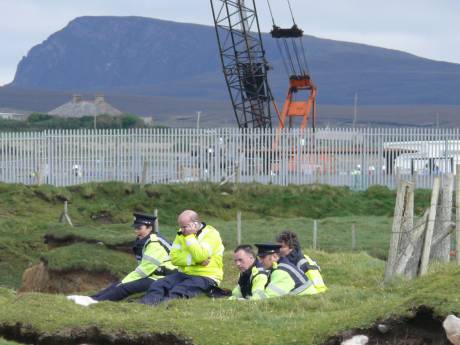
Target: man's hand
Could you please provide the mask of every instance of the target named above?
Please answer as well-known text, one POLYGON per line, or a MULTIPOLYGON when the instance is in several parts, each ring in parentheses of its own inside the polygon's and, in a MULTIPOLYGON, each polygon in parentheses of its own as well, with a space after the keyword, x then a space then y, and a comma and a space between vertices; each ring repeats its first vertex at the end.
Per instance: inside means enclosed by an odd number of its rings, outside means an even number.
POLYGON ((202 267, 203 266, 207 266, 210 262, 210 258, 206 259, 205 261, 201 262, 202 267))
POLYGON ((192 222, 181 228, 181 230, 182 234, 186 236, 188 235, 197 233, 199 231, 201 224, 197 222, 192 222))

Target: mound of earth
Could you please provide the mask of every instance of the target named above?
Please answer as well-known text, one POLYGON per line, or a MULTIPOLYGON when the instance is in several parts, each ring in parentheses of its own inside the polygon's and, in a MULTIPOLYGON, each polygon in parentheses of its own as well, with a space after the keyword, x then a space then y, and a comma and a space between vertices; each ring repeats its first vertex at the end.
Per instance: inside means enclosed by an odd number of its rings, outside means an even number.
POLYGON ((44 243, 47 244, 48 250, 51 250, 65 246, 67 246, 78 243, 100 244, 110 249, 127 253, 132 254, 133 241, 113 245, 111 244, 107 244, 100 241, 95 240, 81 237, 73 235, 67 235, 62 237, 58 237, 52 234, 45 234, 44 239, 44 243))
POLYGON ((105 333, 95 326, 87 329, 78 328, 66 329, 54 334, 39 332, 27 325, 17 323, 13 325, 0 324, 0 335, 6 339, 26 344, 45 345, 73 345, 84 344, 88 345, 92 344, 103 345, 156 345, 160 344, 165 345, 193 345, 192 341, 179 335, 168 333, 146 333, 133 336, 127 334, 123 332, 105 333))
POLYGON ((49 269, 45 263, 42 262, 37 265, 31 267, 25 270, 22 277, 22 283, 19 292, 36 292, 59 293, 67 294, 77 292, 94 291, 99 290, 118 280, 116 276, 108 272, 93 272, 80 269, 80 270, 57 271, 49 269))
POLYGON ((336 335, 328 339, 323 345, 340 345, 342 341, 346 340, 355 335, 365 335, 369 337, 368 345, 425 345, 429 344, 434 345, 450 345, 442 325, 443 318, 435 315, 432 309, 422 306, 417 309, 412 317, 394 318, 380 322, 376 322, 374 326, 368 329, 356 329, 336 335))

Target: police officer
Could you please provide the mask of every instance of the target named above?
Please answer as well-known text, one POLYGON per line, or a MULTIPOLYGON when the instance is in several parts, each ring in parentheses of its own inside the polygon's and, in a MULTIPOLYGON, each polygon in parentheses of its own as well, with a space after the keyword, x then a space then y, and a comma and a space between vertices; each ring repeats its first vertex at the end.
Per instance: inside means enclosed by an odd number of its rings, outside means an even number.
POLYGON ((308 256, 302 253, 301 247, 298 238, 297 234, 288 230, 284 230, 276 238, 276 242, 281 245, 280 251, 280 255, 288 260, 292 264, 305 273, 308 278, 314 285, 314 289, 310 289, 311 294, 321 293, 327 290, 327 288, 324 282, 321 274, 319 265, 312 259, 308 256))
POLYGON ((233 255, 235 264, 240 271, 240 273, 237 286, 233 289, 231 299, 245 299, 256 300, 264 298, 264 290, 268 280, 268 271, 265 270, 257 259, 255 253, 250 245, 239 245, 234 251, 233 255))
POLYGON ((113 284, 101 291, 90 297, 86 296, 68 296, 68 299, 72 300, 76 303, 86 306, 103 300, 117 301, 121 300, 135 293, 145 292, 153 281, 157 280, 177 271, 175 266, 171 262, 169 255, 171 247, 170 243, 157 233, 152 232, 154 222, 156 218, 154 216, 138 213, 134 213, 135 218, 133 225, 136 235, 136 240, 133 249, 138 265, 135 270, 130 273, 122 280, 113 284))
POLYGON ((165 278, 152 283, 145 296, 141 299, 140 303, 154 305, 166 300, 180 298, 190 298, 204 293, 208 293, 213 287, 218 286, 223 278, 223 257, 224 247, 219 232, 211 226, 201 222, 197 213, 192 210, 186 210, 178 216, 178 223, 180 228, 173 243, 170 255, 173 264, 177 266, 179 271, 165 278))
POLYGON ((278 297, 286 295, 308 295, 314 287, 312 283, 308 279, 297 267, 293 265, 285 258, 280 257, 280 251, 281 245, 277 244, 256 244, 258 251, 258 256, 262 265, 265 269, 270 271, 269 279, 264 291, 264 297, 269 298, 278 297))

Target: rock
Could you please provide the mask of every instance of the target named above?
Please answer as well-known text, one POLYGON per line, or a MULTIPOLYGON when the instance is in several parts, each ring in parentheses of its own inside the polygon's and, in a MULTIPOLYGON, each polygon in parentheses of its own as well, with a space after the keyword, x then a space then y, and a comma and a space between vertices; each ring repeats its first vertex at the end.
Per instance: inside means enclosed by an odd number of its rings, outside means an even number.
POLYGON ((386 334, 389 330, 390 329, 388 325, 384 324, 378 324, 377 327, 378 331, 382 334, 386 334))
POLYGON ((451 314, 447 316, 443 323, 443 326, 446 332, 447 337, 452 344, 456 345, 460 345, 460 319, 456 317, 457 316, 451 314))
POLYGON ((342 342, 341 345, 365 345, 368 343, 369 339, 367 336, 363 335, 356 335, 351 338, 342 342))

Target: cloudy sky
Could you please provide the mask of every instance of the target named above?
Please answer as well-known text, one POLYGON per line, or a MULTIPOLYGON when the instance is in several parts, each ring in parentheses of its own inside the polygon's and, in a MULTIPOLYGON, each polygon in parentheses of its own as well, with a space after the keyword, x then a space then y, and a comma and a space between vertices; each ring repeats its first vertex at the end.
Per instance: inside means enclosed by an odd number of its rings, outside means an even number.
MULTIPOLYGON (((308 34, 319 37, 363 43, 406 51, 423 57, 438 60, 460 63, 460 0, 326 0, 322 1, 302 0, 290 0, 294 11, 297 24, 308 34)), ((212 17, 209 0, 0 0, 0 85, 11 82, 14 76, 17 64, 30 48, 43 41, 52 33, 62 28, 71 20, 78 16, 91 15, 142 16, 184 22, 212 25, 212 17)), ((278 26, 291 26, 290 16, 286 0, 270 0, 278 26)), ((256 0, 263 31, 269 31, 271 23, 267 6, 267 0, 256 0)))

